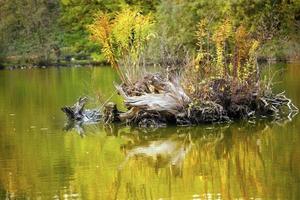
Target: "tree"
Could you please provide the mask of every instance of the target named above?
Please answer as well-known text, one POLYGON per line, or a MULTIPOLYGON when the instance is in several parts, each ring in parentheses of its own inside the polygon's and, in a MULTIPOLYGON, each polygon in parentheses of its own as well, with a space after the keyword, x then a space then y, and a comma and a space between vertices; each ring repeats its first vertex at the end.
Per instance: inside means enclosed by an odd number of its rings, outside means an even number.
POLYGON ((26 0, 22 1, 14 0, 4 0, 2 4, 0 12, 1 14, 1 22, 0 29, 5 45, 5 50, 11 55, 24 55, 38 64, 46 64, 49 59, 52 49, 56 42, 56 36, 58 29, 56 21, 59 15, 58 2, 57 0, 26 0))

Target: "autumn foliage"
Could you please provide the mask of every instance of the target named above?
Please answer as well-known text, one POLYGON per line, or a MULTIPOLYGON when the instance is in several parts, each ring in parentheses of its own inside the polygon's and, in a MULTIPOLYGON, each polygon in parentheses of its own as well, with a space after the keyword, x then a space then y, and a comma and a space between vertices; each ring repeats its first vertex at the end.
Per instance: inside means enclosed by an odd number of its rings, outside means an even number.
MULTIPOLYGON (((112 119, 124 120, 141 123, 144 125, 170 122, 178 124, 196 124, 210 122, 226 121, 232 119, 250 117, 260 115, 279 114, 282 106, 287 106, 291 112, 298 109, 282 94, 273 94, 270 85, 260 79, 260 70, 257 63, 257 52, 260 46, 260 42, 254 34, 242 24, 235 24, 229 17, 213 26, 209 24, 209 20, 205 18, 197 24, 195 35, 196 45, 195 54, 187 54, 188 61, 179 65, 173 64, 160 65, 159 74, 145 75, 146 68, 143 62, 147 56, 147 49, 150 42, 155 42, 156 36, 154 20, 151 14, 144 15, 137 9, 126 7, 112 17, 104 13, 100 13, 89 27, 92 39, 100 44, 104 55, 118 73, 123 83, 116 88, 124 98, 129 110, 126 114, 119 113, 112 119)), ((108 109, 109 116, 119 112, 115 109, 108 109)), ((162 44, 159 48, 165 48, 162 44)))
POLYGON ((126 7, 112 17, 105 13, 101 13, 97 14, 94 20, 93 24, 88 26, 92 39, 100 44, 102 48, 102 52, 107 60, 118 73, 121 79, 124 83, 128 83, 132 81, 133 78, 130 72, 137 71, 140 64, 140 59, 147 42, 150 38, 154 36, 153 27, 154 21, 151 15, 142 15, 138 9, 126 7), (122 66, 119 64, 122 63, 122 66))

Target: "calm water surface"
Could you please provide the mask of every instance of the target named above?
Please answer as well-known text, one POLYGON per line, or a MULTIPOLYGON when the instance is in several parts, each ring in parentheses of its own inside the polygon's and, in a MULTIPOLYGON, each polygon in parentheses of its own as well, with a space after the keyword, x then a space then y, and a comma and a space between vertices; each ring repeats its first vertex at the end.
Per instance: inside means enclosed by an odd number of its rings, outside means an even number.
MULTIPOLYGON (((90 107, 94 107, 104 100, 112 96, 113 101, 122 102, 114 93, 113 81, 117 81, 117 77, 108 66, 101 68, 58 68, 5 71, 0 71, 0 199, 300 199, 300 119, 298 115, 292 121, 280 122, 260 121, 249 123, 243 122, 226 125, 204 126, 185 128, 172 127, 155 130, 143 130, 121 126, 105 126, 101 124, 71 128, 67 126, 64 114, 60 110, 60 106, 72 104, 81 95, 90 96, 90 107)), ((300 64, 295 64, 275 66, 272 68, 283 68, 284 72, 278 74, 277 79, 281 81, 276 87, 277 91, 285 90, 287 95, 292 98, 296 105, 300 107, 300 64)))

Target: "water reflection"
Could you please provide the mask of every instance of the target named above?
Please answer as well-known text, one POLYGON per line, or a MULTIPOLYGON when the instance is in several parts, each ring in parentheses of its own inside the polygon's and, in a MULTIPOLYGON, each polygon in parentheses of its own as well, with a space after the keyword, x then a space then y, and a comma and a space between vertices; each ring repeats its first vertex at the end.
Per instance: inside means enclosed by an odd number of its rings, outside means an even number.
POLYGON ((90 123, 83 122, 79 122, 72 120, 68 120, 65 124, 63 128, 64 131, 70 132, 74 131, 82 137, 86 136, 86 133, 89 133, 91 130, 91 128, 96 128, 98 123, 94 122, 88 122, 90 123), (87 129, 88 127, 88 131, 87 129))
MULTIPOLYGON (((88 126, 70 125, 68 131, 63 130, 65 115, 58 109, 64 105, 70 105, 79 95, 96 96, 93 92, 86 94, 86 89, 104 95, 104 99, 110 98, 113 87, 112 82, 117 78, 109 68, 82 69, 84 68, 54 69, 46 70, 18 71, 0 71, 0 92, 0 149, 0 199, 166 199, 249 199, 253 198, 272 199, 300 199, 300 133, 300 119, 298 115, 291 121, 284 124, 278 121, 259 120, 251 122, 239 122, 230 124, 189 127, 170 127, 154 130, 115 125, 94 124, 88 126), (78 84, 90 80, 86 85, 78 84)), ((299 107, 300 103, 300 79, 296 78, 300 75, 299 67, 288 66, 285 75, 283 87, 278 91, 287 90, 287 96, 292 98, 299 107)), ((116 96, 112 101, 120 101, 116 96)))
POLYGON ((127 145, 123 147, 126 157, 124 161, 119 168, 120 170, 125 167, 125 165, 133 159, 141 159, 146 162, 151 166, 155 168, 155 172, 157 173, 159 168, 167 167, 171 167, 172 172, 175 176, 182 175, 182 167, 186 154, 188 154, 192 146, 192 142, 188 137, 183 140, 180 140, 173 138, 163 140, 159 139, 159 140, 143 142, 144 144, 127 145))
MULTIPOLYGON (((150 133, 146 134, 141 129, 118 126, 106 126, 107 135, 112 137, 123 138, 124 142, 120 148, 124 155, 123 162, 115 169, 117 174, 110 186, 109 198, 119 198, 123 199, 125 194, 126 199, 142 199, 154 197, 159 198, 183 197, 188 194, 188 198, 196 197, 203 198, 217 198, 221 199, 242 198, 248 199, 255 198, 280 197, 280 193, 271 193, 270 191, 283 189, 280 181, 273 185, 269 185, 268 180, 272 179, 273 170, 280 172, 280 169, 270 163, 270 153, 267 146, 268 140, 274 126, 278 126, 275 122, 271 121, 261 120, 252 125, 247 122, 238 124, 187 128, 173 128, 173 132, 168 128, 155 130, 150 133), (157 193, 153 191, 153 181, 164 189, 162 189, 157 193), (144 177, 146 180, 139 180, 138 177, 144 177)), ((299 174, 292 170, 290 171, 295 178, 299 180, 299 174)), ((283 194, 286 196, 294 197, 299 195, 298 191, 293 194, 283 194)), ((281 179, 284 173, 274 177, 281 179)), ((296 166, 290 166, 291 169, 296 166)))
POLYGON ((299 183, 299 149, 294 145, 286 146, 274 141, 286 140, 287 144, 291 144, 290 138, 278 134, 288 125, 281 127, 274 121, 260 120, 253 124, 247 122, 219 125, 209 125, 200 127, 164 128, 146 132, 142 129, 118 125, 101 125, 89 127, 85 127, 85 138, 80 137, 75 131, 59 133, 57 140, 51 137, 49 141, 45 141, 41 138, 31 144, 27 141, 26 151, 21 145, 15 146, 14 141, 8 140, 6 146, 0 148, 2 168, 0 178, 2 195, 9 198, 26 197, 44 198, 49 197, 56 199, 65 198, 76 198, 91 199, 95 198, 112 199, 169 199, 216 198, 220 199, 243 198, 281 198, 294 199, 299 196, 299 191, 295 188, 299 183), (47 146, 51 150, 36 146, 37 143, 47 146), (36 160, 31 160, 37 150, 39 154, 36 160), (29 156, 21 158, 24 154, 29 156))

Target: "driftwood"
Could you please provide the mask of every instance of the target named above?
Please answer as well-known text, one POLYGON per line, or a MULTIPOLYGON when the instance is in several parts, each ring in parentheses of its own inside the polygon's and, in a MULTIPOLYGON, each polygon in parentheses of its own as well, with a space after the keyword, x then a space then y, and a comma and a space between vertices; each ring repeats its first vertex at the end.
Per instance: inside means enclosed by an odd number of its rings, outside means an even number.
POLYGON ((144 77, 141 82, 137 82, 134 86, 127 86, 121 85, 116 87, 119 92, 124 98, 125 105, 128 107, 134 107, 142 110, 160 112, 164 112, 172 114, 177 114, 183 111, 186 106, 191 102, 190 98, 188 97, 179 83, 178 79, 167 80, 158 74, 153 74, 144 77), (135 94, 139 91, 139 95, 135 94))
POLYGON ((96 109, 84 109, 85 105, 87 102, 87 97, 80 97, 76 103, 72 106, 66 106, 61 108, 61 109, 67 116, 70 121, 75 121, 83 123, 92 123, 100 121, 101 117, 101 115, 100 110, 96 109))
POLYGON ((124 98, 124 104, 128 109, 127 113, 119 111, 116 104, 111 102, 104 105, 103 116, 98 109, 88 110, 84 108, 87 98, 80 98, 77 103, 70 107, 63 107, 62 109, 70 120, 87 123, 100 121, 101 117, 105 123, 125 122, 124 123, 137 125, 141 127, 155 127, 164 126, 168 124, 185 125, 190 125, 204 123, 224 122, 236 119, 247 118, 252 118, 258 116, 271 116, 278 118, 285 114, 290 119, 298 113, 297 107, 282 93, 275 95, 269 92, 268 94, 258 94, 258 89, 247 86, 231 87, 231 80, 213 80, 210 84, 211 92, 209 100, 205 99, 193 99, 186 94, 179 82, 179 78, 173 78, 169 79, 159 74, 149 74, 136 83, 129 85, 124 84, 115 86, 120 95, 124 98))
POLYGON ((191 103, 191 99, 187 96, 183 89, 180 85, 178 79, 167 80, 167 79, 158 74, 153 74, 146 76, 139 82, 133 85, 129 86, 124 85, 116 86, 117 90, 124 99, 125 105, 129 108, 128 112, 120 114, 120 120, 122 121, 127 120, 127 122, 131 122, 140 126, 151 126, 164 125, 168 123, 176 123, 176 118, 181 115, 185 112, 185 108, 191 103))

